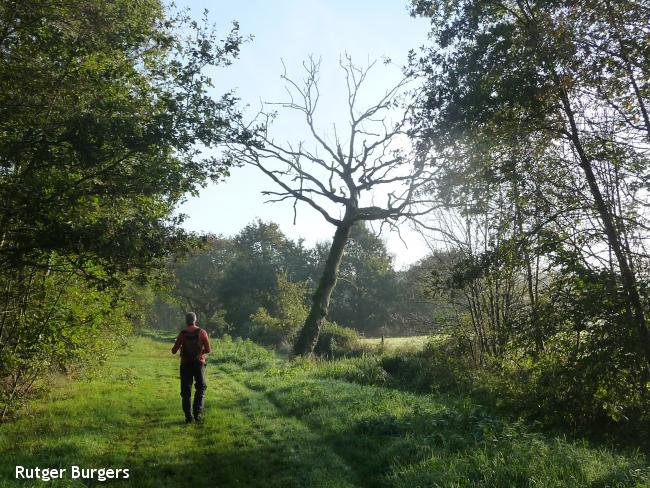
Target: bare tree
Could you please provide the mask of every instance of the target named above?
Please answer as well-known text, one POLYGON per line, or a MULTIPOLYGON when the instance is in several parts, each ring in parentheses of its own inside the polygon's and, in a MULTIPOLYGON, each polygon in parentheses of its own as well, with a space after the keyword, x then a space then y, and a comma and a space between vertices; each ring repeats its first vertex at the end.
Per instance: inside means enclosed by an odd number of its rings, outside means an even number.
POLYGON ((369 73, 376 63, 360 68, 354 65, 350 57, 346 56, 338 62, 343 71, 347 88, 347 125, 344 137, 340 135, 335 123, 331 135, 319 132, 315 121, 320 95, 318 84, 320 62, 311 58, 303 64, 306 75, 301 84, 287 76, 286 69, 282 77, 287 84, 288 103, 269 104, 297 112, 303 116, 311 140, 309 145, 302 140, 296 144, 277 144, 269 133, 270 122, 276 114, 262 110, 254 122, 256 135, 251 144, 230 147, 230 156, 245 164, 256 166, 275 183, 277 189, 263 192, 275 202, 293 200, 295 220, 296 203, 303 202, 319 212, 325 220, 336 227, 323 272, 314 295, 309 314, 294 346, 294 354, 307 355, 313 351, 323 322, 328 312, 331 294, 336 284, 339 265, 353 224, 360 221, 378 221, 396 231, 398 223, 407 219, 414 221, 434 208, 434 201, 422 190, 431 181, 433 168, 412 156, 408 134, 416 92, 410 88, 413 80, 407 75, 388 90, 373 104, 360 108, 361 93, 369 73))

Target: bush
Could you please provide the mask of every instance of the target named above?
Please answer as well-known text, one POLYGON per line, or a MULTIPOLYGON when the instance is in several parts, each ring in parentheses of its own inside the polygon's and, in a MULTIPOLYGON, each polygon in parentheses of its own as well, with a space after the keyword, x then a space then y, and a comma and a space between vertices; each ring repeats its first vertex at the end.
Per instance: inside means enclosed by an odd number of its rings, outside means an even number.
POLYGON ((124 345, 132 332, 132 320, 139 315, 138 303, 127 299, 116 289, 105 289, 90 282, 81 272, 65 268, 65 264, 52 258, 53 270, 30 270, 29 279, 21 280, 19 274, 0 273, 0 286, 16 294, 12 297, 8 292, 0 301, 0 310, 5 310, 5 334, 0 333, 0 422, 19 409, 36 389, 48 386, 49 375, 58 373, 73 374, 80 372, 86 375, 101 364, 108 354, 124 345), (12 311, 12 299, 24 302, 22 314, 12 311), (58 271, 55 264, 60 266, 58 271))
POLYGON ((297 329, 295 324, 281 319, 272 317, 265 308, 259 307, 255 313, 250 316, 250 320, 247 326, 246 336, 257 343, 269 346, 279 346, 288 341, 293 337, 297 329))
POLYGON ((595 359, 588 355, 573 357, 566 349, 572 346, 569 339, 557 336, 547 342, 547 348, 535 359, 523 357, 517 358, 512 355, 491 359, 484 370, 477 372, 481 388, 498 400, 497 404, 526 417, 541 421, 545 424, 564 427, 568 426, 582 431, 623 430, 630 428, 634 430, 644 424, 643 418, 650 409, 649 401, 638 386, 639 380, 633 369, 617 367, 617 356, 612 353, 609 364, 601 358, 595 359))
POLYGON ((315 354, 321 356, 336 357, 355 352, 359 348, 360 344, 359 335, 352 329, 338 325, 334 322, 325 321, 321 329, 317 343, 314 349, 315 354))
POLYGON ((207 321, 204 325, 204 327, 208 332, 212 336, 219 337, 231 333, 232 329, 232 325, 226 321, 226 311, 223 309, 219 309, 213 313, 213 314, 207 321))

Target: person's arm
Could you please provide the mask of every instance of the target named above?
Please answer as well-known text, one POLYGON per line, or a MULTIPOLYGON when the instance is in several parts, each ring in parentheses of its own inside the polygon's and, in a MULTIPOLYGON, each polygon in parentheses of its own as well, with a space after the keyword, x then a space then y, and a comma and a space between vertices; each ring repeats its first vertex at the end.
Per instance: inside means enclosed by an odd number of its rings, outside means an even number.
POLYGON ((207 331, 206 331, 202 329, 202 335, 201 333, 203 348, 203 354, 206 354, 211 352, 211 347, 207 331))
POLYGON ((176 354, 182 343, 182 335, 180 332, 176 339, 175 343, 171 350, 172 354, 176 354))

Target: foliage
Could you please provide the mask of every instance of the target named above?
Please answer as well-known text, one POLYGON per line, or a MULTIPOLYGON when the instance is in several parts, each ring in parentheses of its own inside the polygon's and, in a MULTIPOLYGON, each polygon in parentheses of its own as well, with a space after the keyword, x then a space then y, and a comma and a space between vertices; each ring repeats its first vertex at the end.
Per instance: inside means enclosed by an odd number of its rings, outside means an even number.
POLYGON ((0 352, 0 408, 3 421, 18 408, 33 391, 45 386, 44 377, 51 373, 87 374, 105 359, 107 354, 126 342, 132 329, 131 317, 136 318, 140 310, 136 302, 115 290, 105 290, 89 284, 82 273, 70 266, 66 267, 62 258, 53 258, 49 264, 59 269, 55 272, 31 271, 30 275, 0 275, 1 284, 7 305, 21 307, 18 311, 8 307, 0 322, 3 340, 0 352))
POLYGON ((189 192, 195 192, 207 177, 222 177, 228 169, 208 157, 201 161, 198 145, 211 145, 235 136, 229 121, 236 116, 232 94, 216 100, 206 96, 212 81, 203 71, 208 66, 228 65, 237 54, 241 39, 236 28, 221 42, 211 28, 179 15, 173 16, 156 0, 110 2, 87 0, 83 2, 40 0, 32 2, 4 2, 0 14, 3 36, 0 42, 0 102, 4 108, 0 117, 0 226, 3 230, 0 249, 0 264, 15 266, 42 262, 52 250, 75 259, 94 260, 108 272, 145 266, 183 243, 184 234, 177 226, 181 219, 171 216, 176 204, 189 192))
POLYGON ((232 325, 227 322, 225 316, 227 315, 223 309, 217 309, 213 314, 208 320, 202 323, 201 327, 207 330, 208 333, 212 336, 222 336, 226 334, 230 334, 232 331, 232 325))
POLYGON ((578 268, 553 282, 549 304, 541 311, 547 336, 544 349, 533 361, 522 358, 515 348, 504 358, 490 366, 496 380, 492 388, 503 385, 504 403, 525 410, 549 423, 559 423, 582 429, 607 430, 624 430, 644 423, 650 409, 644 384, 644 368, 637 355, 630 351, 639 350, 635 335, 627 326, 628 317, 625 311, 624 298, 616 283, 616 277, 606 272, 595 274, 589 270, 578 268))
POLYGON ((308 281, 298 282, 289 281, 287 273, 283 273, 277 276, 278 299, 276 304, 278 317, 292 327, 297 329, 303 323, 308 313, 306 305, 308 295, 310 288, 308 281))
POLYGON ((271 317, 265 308, 260 307, 255 313, 250 316, 250 321, 246 332, 246 336, 251 339, 260 344, 278 346, 287 340, 296 330, 296 326, 277 318, 271 317))
MULTIPOLYGON (((300 316, 303 320, 293 321, 287 317, 282 318, 271 316, 267 310, 261 307, 251 316, 243 335, 247 338, 259 344, 277 347, 290 345, 306 316, 306 307, 302 301, 300 316)), ((358 334, 352 329, 340 326, 333 322, 325 322, 313 353, 320 356, 335 357, 356 352, 360 346, 358 334)))
POLYGON ((453 331, 478 368, 503 367, 504 398, 508 392, 537 401, 541 416, 558 417, 570 424, 639 423, 648 413, 643 401, 650 376, 650 337, 648 326, 647 174, 649 166, 647 143, 650 126, 646 105, 650 77, 647 51, 649 12, 643 2, 491 1, 453 2, 414 0, 413 12, 431 19, 431 40, 420 59, 413 53, 413 68, 424 74, 426 98, 420 107, 419 128, 426 136, 419 141, 421 153, 431 156, 435 165, 442 157, 447 162, 432 184, 432 190, 452 208, 438 227, 438 233, 456 259, 446 272, 432 278, 456 304, 459 325, 453 331), (517 377, 529 377, 529 389, 517 377), (511 368, 510 361, 526 366, 511 368))
MULTIPOLYGON (((168 263, 168 270, 171 275, 170 298, 199 314, 199 322, 211 331, 252 337, 250 317, 263 307, 268 315, 283 322, 284 340, 277 333, 271 343, 278 344, 294 337, 295 328, 306 319, 308 297, 322 271, 322 260, 327 250, 327 243, 319 243, 313 248, 306 248, 302 242, 289 240, 275 223, 257 221, 248 225, 232 238, 205 236, 203 245, 197 248, 185 259, 168 263)), ((433 306, 423 294, 415 272, 397 273, 383 241, 374 235, 363 225, 359 224, 353 229, 347 252, 342 258, 340 283, 334 292, 335 302, 331 308, 330 318, 356 330, 376 335, 405 328, 408 332, 430 330, 433 306)))
POLYGON ((185 259, 168 263, 168 270, 171 276, 170 295, 179 301, 181 305, 195 311, 198 315, 198 320, 207 327, 243 335, 250 318, 261 306, 274 316, 280 317, 284 320, 294 321, 301 312, 299 295, 306 293, 306 284, 300 284, 308 278, 311 260, 310 254, 300 241, 295 242, 287 238, 275 223, 266 223, 259 220, 246 226, 233 239, 209 235, 204 238, 203 244, 185 259))
POLYGON ((137 286, 170 253, 190 249, 192 239, 179 226, 183 218, 174 214, 177 205, 187 193, 194 193, 209 178, 223 178, 229 169, 224 163, 202 155, 202 149, 238 137, 231 123, 239 117, 231 92, 216 100, 207 95, 213 81, 204 73, 208 67, 228 66, 237 55, 241 41, 236 23, 222 40, 206 20, 197 23, 184 14, 174 14, 157 0, 104 2, 99 0, 38 0, 27 2, 9 0, 0 5, 0 182, 0 321, 0 379, 4 417, 15 402, 50 373, 61 369, 86 368, 98 362, 124 333, 128 321, 142 322, 136 306, 150 306, 152 296, 137 286), (136 295, 138 303, 124 300, 126 292, 136 295))
POLYGON ((316 345, 314 349, 314 353, 321 356, 335 357, 353 352, 359 347, 359 336, 356 331, 350 328, 338 325, 338 323, 326 321, 323 325, 316 345))
POLYGON ((197 314, 200 322, 204 322, 210 319, 221 308, 215 289, 223 281, 229 265, 232 263, 234 248, 233 243, 226 239, 211 235, 203 236, 201 245, 188 254, 169 264, 173 274, 170 278, 169 295, 197 314))
POLYGON ((306 305, 308 289, 308 282, 294 283, 288 280, 287 275, 283 273, 277 276, 277 302, 275 303, 276 317, 272 317, 266 309, 261 307, 252 315, 243 332, 245 336, 261 344, 275 346, 288 346, 293 340, 297 332, 307 316, 307 309, 306 305))
POLYGON ((396 302, 391 313, 390 335, 429 335, 433 333, 439 333, 455 321, 456 317, 455 298, 454 294, 440 293, 441 290, 432 288, 434 277, 444 275, 449 268, 449 263, 454 261, 453 253, 434 251, 397 274, 397 282, 391 299, 396 302))

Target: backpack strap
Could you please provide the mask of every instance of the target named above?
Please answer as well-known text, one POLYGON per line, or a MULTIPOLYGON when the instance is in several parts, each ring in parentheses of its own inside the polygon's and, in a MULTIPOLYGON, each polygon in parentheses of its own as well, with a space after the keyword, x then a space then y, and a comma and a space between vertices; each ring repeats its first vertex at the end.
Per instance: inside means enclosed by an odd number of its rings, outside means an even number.
MULTIPOLYGON (((189 334, 190 332, 185 328, 180 331, 180 334, 185 335, 189 334)), ((193 333, 198 332, 200 337, 202 330, 202 329, 197 327, 197 330, 190 333, 193 333)))

